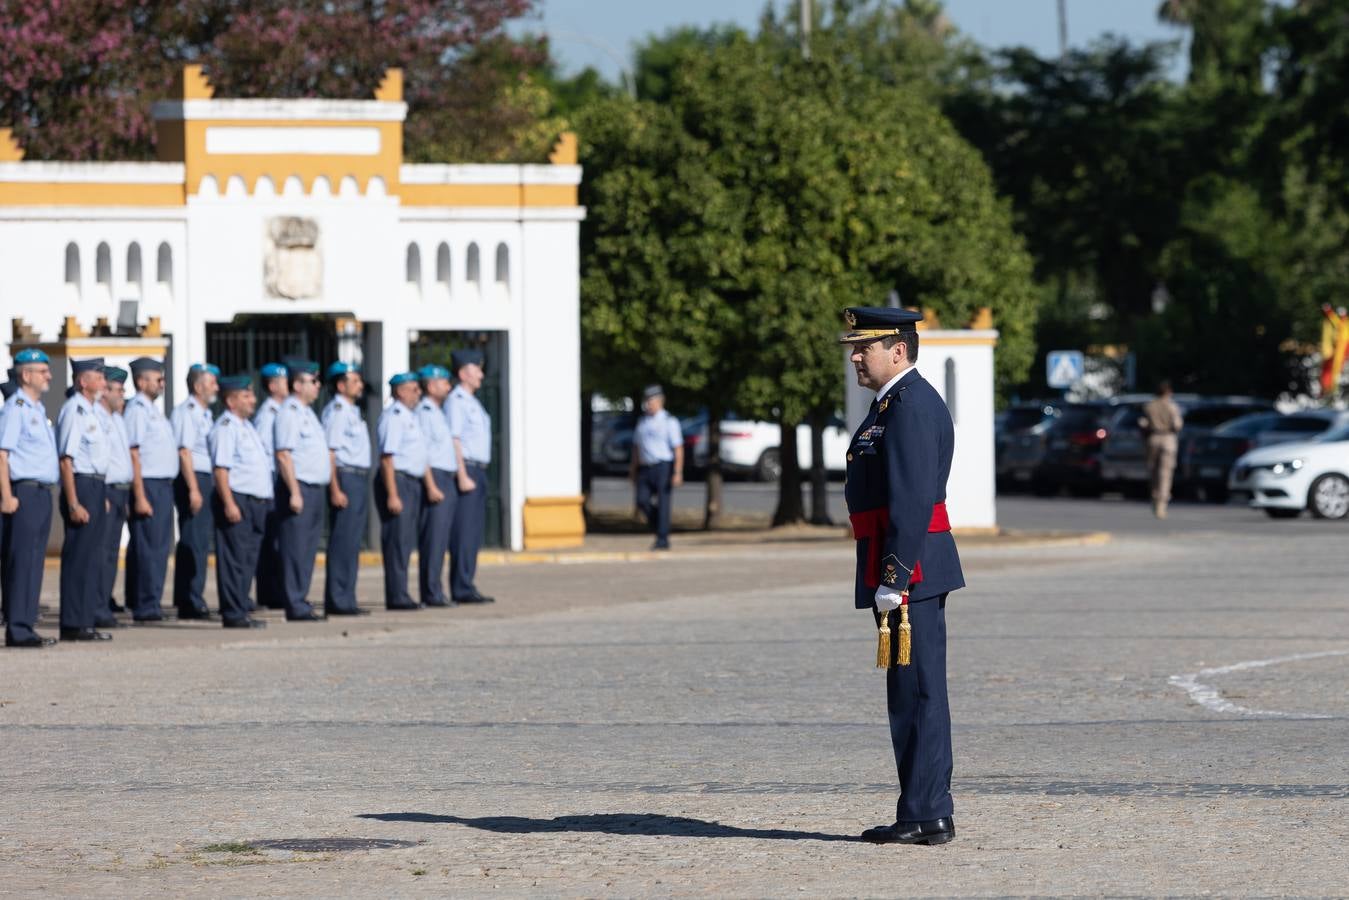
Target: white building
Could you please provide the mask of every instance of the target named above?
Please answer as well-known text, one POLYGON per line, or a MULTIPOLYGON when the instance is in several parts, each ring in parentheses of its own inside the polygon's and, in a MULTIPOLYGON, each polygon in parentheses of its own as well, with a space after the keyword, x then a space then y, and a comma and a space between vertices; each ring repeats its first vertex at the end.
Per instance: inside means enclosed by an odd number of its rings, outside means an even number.
POLYGON ((187 66, 173 100, 154 104, 160 162, 111 163, 24 162, 9 133, 0 130, 0 314, 14 331, 2 354, 7 367, 14 346, 41 345, 59 362, 49 403, 54 415, 68 371, 64 359, 102 355, 124 361, 137 355, 163 355, 169 364, 171 388, 181 400, 188 365, 204 358, 228 372, 250 370, 287 353, 362 362, 370 385, 370 424, 388 398, 387 377, 467 344, 482 346, 488 355, 489 383, 483 394, 498 424, 493 492, 500 542, 515 549, 572 545, 581 541, 579 291, 577 188, 581 177, 574 136, 563 135, 549 165, 423 165, 403 163, 402 72, 391 69, 372 100, 216 99, 198 66, 187 66))

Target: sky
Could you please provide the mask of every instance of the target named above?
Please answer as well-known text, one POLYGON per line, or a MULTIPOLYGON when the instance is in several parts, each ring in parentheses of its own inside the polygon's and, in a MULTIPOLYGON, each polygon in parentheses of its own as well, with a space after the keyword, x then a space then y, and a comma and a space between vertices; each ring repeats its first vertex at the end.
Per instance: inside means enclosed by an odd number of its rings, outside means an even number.
MULTIPOLYGON (((788 9, 788 0, 553 0, 540 0, 541 21, 528 22, 525 30, 548 33, 554 54, 567 72, 576 72, 590 65, 615 80, 622 66, 630 63, 633 47, 647 36, 684 24, 706 25, 731 22, 753 30, 767 1, 780 12, 788 9)), ((958 29, 986 46, 1025 45, 1045 56, 1058 54, 1057 0, 946 0, 947 15, 958 29)), ((1109 32, 1137 41, 1177 40, 1183 33, 1156 21, 1159 0, 1066 0, 1070 47, 1084 46, 1109 32)))

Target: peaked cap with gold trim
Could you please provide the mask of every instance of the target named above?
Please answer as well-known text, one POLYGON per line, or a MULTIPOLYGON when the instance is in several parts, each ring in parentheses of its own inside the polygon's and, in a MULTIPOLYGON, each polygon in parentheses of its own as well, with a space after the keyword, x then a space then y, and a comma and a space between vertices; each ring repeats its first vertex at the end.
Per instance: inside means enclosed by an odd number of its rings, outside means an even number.
POLYGON ((923 321, 922 313, 904 309, 887 307, 846 308, 844 316, 850 331, 841 338, 840 343, 854 343, 863 342, 907 332, 916 332, 916 324, 923 321))

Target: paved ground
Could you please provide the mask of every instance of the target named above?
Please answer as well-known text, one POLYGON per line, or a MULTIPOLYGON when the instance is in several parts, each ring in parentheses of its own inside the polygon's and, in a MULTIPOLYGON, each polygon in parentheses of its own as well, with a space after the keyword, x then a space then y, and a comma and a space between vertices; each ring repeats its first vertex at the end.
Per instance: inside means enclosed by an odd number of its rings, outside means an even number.
MULTIPOLYGON (((848 546, 824 541, 678 550, 660 561, 491 567, 482 578, 498 605, 271 629, 243 640, 206 625, 120 632, 113 644, 0 653, 0 893, 207 895, 660 895, 777 896, 1099 894, 1341 895, 1349 881, 1343 848, 1349 837, 1349 603, 1344 586, 1345 525, 1260 522, 1260 530, 1152 529, 1140 518, 1106 546, 970 545, 965 554, 970 585, 949 607, 959 840, 942 848, 873 848, 851 838, 893 810, 893 774, 870 620, 849 608, 848 546), (340 841, 385 841, 381 849, 345 850, 340 841)), ((1058 529, 1091 516, 1061 504, 1058 529)))

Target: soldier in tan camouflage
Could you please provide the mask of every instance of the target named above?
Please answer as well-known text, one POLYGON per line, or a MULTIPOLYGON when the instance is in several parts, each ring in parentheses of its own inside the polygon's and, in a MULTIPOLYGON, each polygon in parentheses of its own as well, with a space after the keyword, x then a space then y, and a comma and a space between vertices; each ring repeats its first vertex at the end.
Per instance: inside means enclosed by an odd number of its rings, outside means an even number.
POLYGON ((1146 436, 1146 450, 1153 511, 1157 519, 1165 519, 1171 494, 1173 474, 1177 462, 1178 436, 1184 424, 1183 414, 1172 397, 1172 389, 1169 382, 1164 381, 1159 384, 1157 396, 1145 405, 1139 423, 1146 436))

